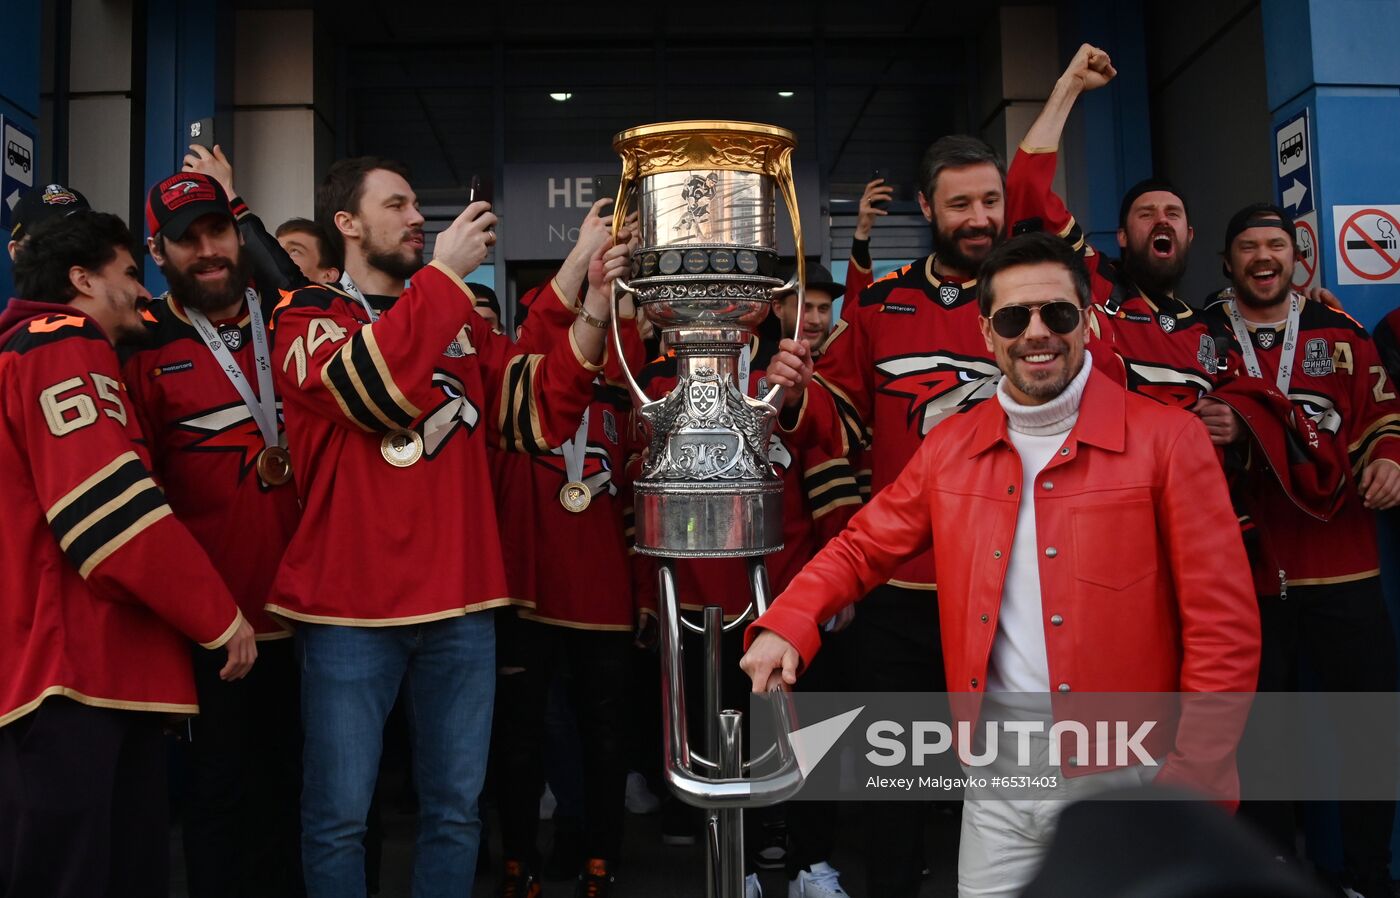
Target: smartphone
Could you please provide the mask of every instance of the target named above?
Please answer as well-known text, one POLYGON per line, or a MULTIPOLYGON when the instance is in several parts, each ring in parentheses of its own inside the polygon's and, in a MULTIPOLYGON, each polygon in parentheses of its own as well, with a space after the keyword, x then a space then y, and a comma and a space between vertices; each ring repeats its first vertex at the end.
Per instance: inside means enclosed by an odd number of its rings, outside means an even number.
POLYGON ((620 175, 614 174, 594 175, 592 181, 594 203, 603 198, 612 198, 616 203, 621 181, 620 175))
MULTIPOLYGON (((882 168, 874 168, 871 172, 869 180, 873 181, 878 179, 883 180, 885 186, 894 187, 889 181, 887 169, 882 168)), ((884 208, 888 205, 888 201, 880 201, 871 204, 879 208, 884 208)))
POLYGON ((196 144, 212 150, 215 143, 214 136, 214 117, 206 117, 190 123, 187 128, 187 135, 189 144, 196 144))
POLYGON ((493 203, 493 192, 491 178, 480 175, 472 175, 469 181, 467 201, 469 205, 474 202, 493 203))

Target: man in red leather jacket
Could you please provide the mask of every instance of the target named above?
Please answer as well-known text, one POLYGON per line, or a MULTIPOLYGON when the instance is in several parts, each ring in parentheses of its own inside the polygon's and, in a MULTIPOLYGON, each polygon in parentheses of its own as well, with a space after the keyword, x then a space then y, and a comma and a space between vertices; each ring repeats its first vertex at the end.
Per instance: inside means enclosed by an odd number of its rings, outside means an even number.
MULTIPOLYGON (((902 562, 933 549, 948 688, 993 700, 998 693, 1051 695, 1050 709, 1062 713, 1069 692, 1250 693, 1256 688, 1260 627, 1247 562, 1225 483, 1205 428, 1195 416, 1130 393, 1094 368, 1085 349, 1089 283, 1081 260, 1064 242, 1043 233, 1015 237, 988 255, 979 274, 982 333, 1003 374, 995 402, 984 402, 932 431, 898 479, 856 514, 848 528, 811 561, 748 632, 749 649, 741 664, 759 692, 777 677, 790 685, 820 646, 820 622, 865 594, 902 562)), ((1035 873, 1063 801, 990 801, 965 804, 959 866, 959 894, 1015 895, 1035 873)), ((1233 756, 1244 714, 1200 722, 1188 704, 1175 731, 1146 742, 1153 758, 1160 759, 1155 781, 1190 786, 1228 802, 1239 794, 1233 756)), ((1080 797, 1129 776, 1150 779, 1150 768, 1112 770, 1072 760, 1061 772, 1080 797)))

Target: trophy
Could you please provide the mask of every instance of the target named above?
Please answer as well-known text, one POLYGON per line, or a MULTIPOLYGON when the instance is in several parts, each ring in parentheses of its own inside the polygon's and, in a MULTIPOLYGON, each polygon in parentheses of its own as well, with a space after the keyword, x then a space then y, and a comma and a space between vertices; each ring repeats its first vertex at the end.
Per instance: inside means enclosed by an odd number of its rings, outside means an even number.
POLYGON ((682 801, 707 809, 707 894, 712 898, 743 898, 742 808, 784 801, 799 789, 803 778, 786 738, 791 709, 776 695, 779 741, 762 758, 742 761, 742 713, 720 708, 720 641, 723 630, 744 625, 753 612, 763 613, 771 596, 762 556, 782 548, 782 484, 768 460, 768 445, 781 403, 781 388, 769 388, 761 398, 747 395, 747 351, 752 333, 769 313, 774 292, 795 288, 802 320, 804 254, 790 160, 796 141, 791 131, 767 125, 724 121, 692 121, 648 125, 621 132, 612 141, 624 164, 614 216, 614 238, 629 212, 635 189, 641 245, 632 258, 631 278, 614 282, 613 338, 622 359, 616 302, 626 291, 676 355, 677 384, 665 397, 647 397, 623 361, 622 368, 647 433, 647 452, 634 487, 636 551, 658 558, 666 780, 682 801), (706 607, 701 626, 680 616, 672 558, 748 557, 751 599, 748 612, 726 626, 720 607, 706 607), (692 750, 687 731, 680 628, 704 634, 706 753, 692 750), (791 217, 797 258, 796 274, 786 281, 777 274, 775 196, 780 193, 791 217), (743 774, 777 753, 777 769, 759 778, 743 774))

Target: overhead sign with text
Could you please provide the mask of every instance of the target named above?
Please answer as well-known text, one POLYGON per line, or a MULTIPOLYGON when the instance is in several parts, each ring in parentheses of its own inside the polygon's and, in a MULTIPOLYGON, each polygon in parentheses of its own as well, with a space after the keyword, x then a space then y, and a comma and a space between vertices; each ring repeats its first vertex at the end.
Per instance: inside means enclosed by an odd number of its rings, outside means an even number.
POLYGON ((1280 206, 1290 212, 1295 218, 1314 211, 1315 205, 1311 144, 1308 113, 1306 108, 1275 127, 1276 194, 1280 206))
MULTIPOLYGON (((497 205, 498 214, 504 213, 499 228, 503 253, 506 260, 562 260, 577 241, 579 226, 588 210, 598 198, 594 195, 593 178, 602 174, 617 178, 621 163, 510 164, 505 166, 504 189, 497 205)), ((816 166, 798 166, 794 171, 803 230, 809 242, 821 233, 820 198, 816 166)), ((783 204, 779 200, 776 221, 778 251, 784 255, 794 254, 790 219, 783 204)), ((813 243, 804 248, 809 255, 821 253, 821 245, 813 243)))
POLYGON ((1400 205, 1338 205, 1332 207, 1333 241, 1337 282, 1344 285, 1400 284, 1400 205))

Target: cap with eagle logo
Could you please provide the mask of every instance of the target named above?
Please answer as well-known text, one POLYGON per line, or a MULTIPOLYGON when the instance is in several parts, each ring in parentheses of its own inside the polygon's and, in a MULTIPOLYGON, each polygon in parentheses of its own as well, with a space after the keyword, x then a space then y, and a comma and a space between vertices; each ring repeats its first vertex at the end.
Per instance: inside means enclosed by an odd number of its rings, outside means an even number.
POLYGON ((221 215, 233 220, 234 216, 230 208, 229 199, 221 185, 211 177, 197 172, 182 172, 163 180, 150 188, 146 205, 146 224, 151 236, 160 235, 168 239, 179 240, 194 221, 206 215, 221 215))

